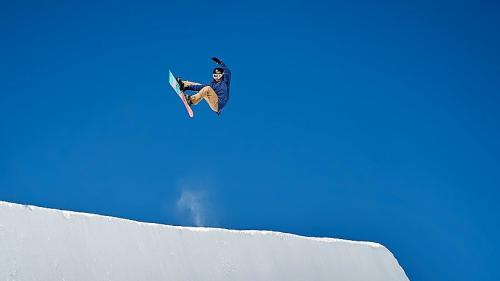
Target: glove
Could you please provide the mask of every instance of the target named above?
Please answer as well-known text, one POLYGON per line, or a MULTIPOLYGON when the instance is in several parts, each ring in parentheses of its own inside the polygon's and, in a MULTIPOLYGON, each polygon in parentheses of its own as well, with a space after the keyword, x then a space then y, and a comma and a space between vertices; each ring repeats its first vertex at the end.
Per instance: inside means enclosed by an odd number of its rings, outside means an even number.
POLYGON ((222 65, 222 61, 216 57, 212 57, 212 59, 215 63, 220 65, 221 63, 222 65))

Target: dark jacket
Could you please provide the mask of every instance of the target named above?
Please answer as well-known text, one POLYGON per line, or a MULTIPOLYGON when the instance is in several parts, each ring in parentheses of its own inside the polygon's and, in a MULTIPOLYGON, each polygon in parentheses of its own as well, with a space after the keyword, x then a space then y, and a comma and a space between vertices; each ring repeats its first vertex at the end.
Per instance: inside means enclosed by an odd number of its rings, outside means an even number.
POLYGON ((196 85, 186 86, 186 90, 198 91, 202 89, 202 88, 206 86, 210 86, 216 93, 218 97, 218 112, 220 113, 223 108, 229 100, 230 87, 231 77, 231 72, 230 70, 223 61, 220 65, 224 70, 224 74, 222 80, 219 82, 217 82, 213 79, 210 84, 200 85, 196 85))

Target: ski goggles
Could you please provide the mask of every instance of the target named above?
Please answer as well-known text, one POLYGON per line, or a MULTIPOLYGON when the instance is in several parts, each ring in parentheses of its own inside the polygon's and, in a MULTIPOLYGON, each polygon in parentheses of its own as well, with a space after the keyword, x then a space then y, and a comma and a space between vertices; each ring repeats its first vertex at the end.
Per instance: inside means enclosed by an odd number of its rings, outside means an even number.
POLYGON ((222 78, 223 74, 221 73, 213 73, 213 77, 214 79, 218 79, 222 78))

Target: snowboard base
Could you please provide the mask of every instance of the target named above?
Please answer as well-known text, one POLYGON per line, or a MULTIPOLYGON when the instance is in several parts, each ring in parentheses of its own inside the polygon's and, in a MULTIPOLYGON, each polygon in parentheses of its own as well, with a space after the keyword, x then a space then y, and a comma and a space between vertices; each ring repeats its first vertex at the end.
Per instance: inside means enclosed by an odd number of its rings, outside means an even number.
POLYGON ((180 86, 175 77, 169 69, 169 82, 172 87, 183 103, 187 111, 188 115, 192 118, 194 117, 194 114, 192 109, 189 105, 185 97, 184 92, 180 90, 180 86))

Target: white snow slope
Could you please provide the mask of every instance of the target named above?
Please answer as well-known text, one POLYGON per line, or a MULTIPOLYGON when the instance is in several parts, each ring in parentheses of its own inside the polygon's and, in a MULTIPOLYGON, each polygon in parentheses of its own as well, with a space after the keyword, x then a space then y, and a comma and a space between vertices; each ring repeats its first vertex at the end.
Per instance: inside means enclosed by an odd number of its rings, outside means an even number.
POLYGON ((378 281, 409 280, 392 254, 381 244, 325 238, 311 238, 269 231, 238 231, 221 229, 181 227, 144 223, 97 215, 56 210, 10 203, 0 201, 0 280, 47 280, 84 281, 99 280, 112 281, 167 280, 184 281, 207 280, 257 280, 274 281, 313 280, 378 281))

